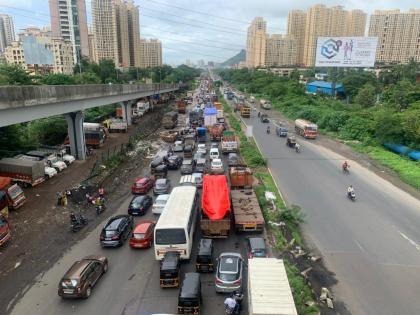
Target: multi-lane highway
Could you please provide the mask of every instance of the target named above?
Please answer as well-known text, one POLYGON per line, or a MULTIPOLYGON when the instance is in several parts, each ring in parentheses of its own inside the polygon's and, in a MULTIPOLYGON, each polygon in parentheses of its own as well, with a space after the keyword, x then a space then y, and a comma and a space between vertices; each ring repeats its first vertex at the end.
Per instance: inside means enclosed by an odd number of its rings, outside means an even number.
MULTIPOLYGON (((300 154, 285 145, 285 139, 276 136, 274 124, 270 123, 272 132, 269 136, 266 132, 267 124, 260 123, 254 110, 252 117, 243 121, 248 125, 252 125, 255 138, 268 163, 270 169, 288 203, 300 205, 306 215, 303 231, 308 242, 319 250, 329 270, 335 273, 338 281, 334 291, 349 307, 352 314, 371 315, 420 314, 420 302, 417 289, 420 285, 420 201, 361 166, 355 161, 351 161, 351 175, 342 174, 341 167, 344 157, 322 147, 314 141, 297 138, 302 147, 300 154), (357 202, 352 202, 346 196, 346 189, 351 184, 355 187, 357 202)), ((269 116, 273 115, 273 111, 265 111, 269 116)))

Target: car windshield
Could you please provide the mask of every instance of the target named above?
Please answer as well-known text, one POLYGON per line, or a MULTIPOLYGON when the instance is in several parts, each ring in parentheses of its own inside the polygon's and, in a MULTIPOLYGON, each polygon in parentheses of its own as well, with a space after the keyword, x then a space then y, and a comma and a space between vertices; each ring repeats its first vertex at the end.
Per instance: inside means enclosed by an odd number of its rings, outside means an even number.
POLYGON ((186 237, 184 229, 159 229, 157 230, 156 231, 156 238, 155 243, 159 245, 183 244, 187 243, 186 242, 186 237))
POLYGON ((221 273, 219 270, 218 277, 219 279, 223 281, 232 282, 238 279, 238 275, 235 273, 221 273))
POLYGON ((253 256, 258 257, 266 257, 266 253, 265 249, 256 249, 252 251, 253 255, 253 256))
POLYGON ((167 201, 166 199, 157 199, 155 202, 155 204, 160 205, 165 205, 167 201))

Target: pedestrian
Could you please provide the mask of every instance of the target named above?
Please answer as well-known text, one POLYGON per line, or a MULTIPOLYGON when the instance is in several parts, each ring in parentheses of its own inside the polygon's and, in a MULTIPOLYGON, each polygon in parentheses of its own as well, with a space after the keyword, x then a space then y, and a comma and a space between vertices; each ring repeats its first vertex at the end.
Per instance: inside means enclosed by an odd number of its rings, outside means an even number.
POLYGON ((105 193, 104 190, 105 189, 101 186, 98 190, 99 197, 103 198, 105 193))
POLYGON ((56 194, 57 198, 57 205, 60 206, 61 206, 62 202, 62 196, 61 192, 57 192, 56 194))
POLYGON ((64 193, 63 192, 61 200, 62 204, 62 206, 66 207, 67 205, 67 195, 64 193))

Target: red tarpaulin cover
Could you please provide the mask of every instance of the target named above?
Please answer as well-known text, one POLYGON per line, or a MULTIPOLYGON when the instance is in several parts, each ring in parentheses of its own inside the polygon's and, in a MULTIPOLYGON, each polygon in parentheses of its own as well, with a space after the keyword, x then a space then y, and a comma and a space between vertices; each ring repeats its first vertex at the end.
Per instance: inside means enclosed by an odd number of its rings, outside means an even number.
POLYGON ((229 190, 226 177, 225 175, 206 175, 203 177, 202 198, 202 208, 204 212, 209 218, 211 220, 219 220, 225 217, 226 213, 230 211, 230 207, 229 190))

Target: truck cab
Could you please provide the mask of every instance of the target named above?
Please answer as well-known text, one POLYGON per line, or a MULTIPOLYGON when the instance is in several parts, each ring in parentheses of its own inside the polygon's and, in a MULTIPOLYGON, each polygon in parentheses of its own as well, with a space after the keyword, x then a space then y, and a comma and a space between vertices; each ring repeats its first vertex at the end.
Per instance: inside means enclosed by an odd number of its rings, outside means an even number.
POLYGON ((1 214, 0 215, 0 247, 7 243, 11 238, 11 233, 10 226, 6 217, 1 214))

